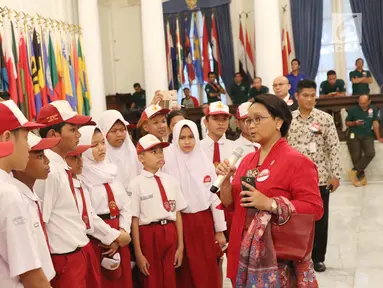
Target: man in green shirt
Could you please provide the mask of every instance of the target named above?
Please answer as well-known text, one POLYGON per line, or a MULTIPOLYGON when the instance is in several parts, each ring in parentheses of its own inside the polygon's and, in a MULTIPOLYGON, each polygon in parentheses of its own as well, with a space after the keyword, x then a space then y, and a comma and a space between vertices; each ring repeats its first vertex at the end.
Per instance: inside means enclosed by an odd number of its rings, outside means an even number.
POLYGON ((356 69, 355 70, 350 72, 349 75, 350 79, 353 83, 352 88, 353 90, 352 95, 356 95, 369 94, 370 91, 369 86, 373 81, 371 74, 369 71, 363 69, 364 61, 362 58, 358 58, 355 63, 356 67, 356 69))
POLYGON ((209 72, 208 75, 209 81, 206 85, 205 87, 205 91, 207 96, 208 103, 211 103, 222 100, 221 99, 221 94, 226 94, 226 93, 225 89, 222 88, 216 79, 217 78, 215 72, 209 72))
POLYGON ((345 96, 346 94, 345 82, 341 79, 337 79, 337 76, 335 70, 331 70, 327 72, 327 80, 323 81, 320 86, 320 98, 327 98, 337 96, 345 96))
POLYGON ((253 84, 249 92, 249 101, 252 102, 253 102, 254 98, 259 95, 266 94, 269 92, 269 88, 265 86, 262 85, 262 79, 259 77, 255 77, 253 81, 253 84))
POLYGON ((142 89, 140 84, 139 83, 135 83, 133 86, 135 91, 131 97, 132 103, 130 108, 141 109, 145 108, 146 106, 146 93, 144 89, 142 89))
POLYGON ((239 105, 243 103, 248 101, 248 98, 249 88, 247 84, 243 82, 243 78, 240 72, 236 72, 234 79, 234 83, 232 84, 230 94, 233 104, 237 104, 239 105))
POLYGON ((346 124, 349 129, 349 133, 347 143, 353 164, 353 169, 349 169, 349 176, 354 186, 362 186, 367 184, 367 182, 364 171, 375 155, 374 140, 374 132, 377 140, 381 143, 383 143, 383 138, 380 137, 379 123, 377 113, 377 109, 371 106, 371 102, 368 95, 360 95, 358 101, 359 105, 349 110, 346 120, 346 124))

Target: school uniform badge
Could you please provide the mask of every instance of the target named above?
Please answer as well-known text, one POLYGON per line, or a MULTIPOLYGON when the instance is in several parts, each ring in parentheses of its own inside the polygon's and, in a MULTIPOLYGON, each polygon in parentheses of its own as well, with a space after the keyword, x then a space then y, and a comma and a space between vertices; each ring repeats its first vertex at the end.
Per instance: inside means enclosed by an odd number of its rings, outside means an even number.
POLYGON ((212 186, 211 185, 212 179, 210 179, 212 178, 208 175, 204 177, 203 182, 206 187, 212 186))

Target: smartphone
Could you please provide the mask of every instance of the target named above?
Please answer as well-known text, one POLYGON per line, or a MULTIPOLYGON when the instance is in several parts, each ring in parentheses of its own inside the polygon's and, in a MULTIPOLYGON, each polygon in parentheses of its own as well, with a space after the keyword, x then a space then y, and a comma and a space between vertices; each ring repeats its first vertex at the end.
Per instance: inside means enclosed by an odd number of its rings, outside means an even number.
MULTIPOLYGON (((256 187, 256 180, 255 182, 256 178, 254 177, 249 177, 243 176, 242 178, 241 176, 241 181, 246 183, 254 187, 255 189, 256 187)), ((248 191, 249 189, 242 184, 242 191, 248 191)), ((248 197, 244 197, 242 198, 246 198, 248 197)), ((252 206, 251 208, 253 208, 252 206)))

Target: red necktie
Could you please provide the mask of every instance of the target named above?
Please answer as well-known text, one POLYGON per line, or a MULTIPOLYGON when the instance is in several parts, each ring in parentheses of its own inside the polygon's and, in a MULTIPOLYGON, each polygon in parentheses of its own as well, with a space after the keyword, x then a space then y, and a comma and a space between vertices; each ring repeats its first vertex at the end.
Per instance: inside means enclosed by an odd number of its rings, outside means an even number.
POLYGON ((221 163, 221 159, 220 155, 219 144, 218 142, 214 142, 214 149, 213 160, 213 164, 221 163))
POLYGON ((78 204, 77 199, 75 192, 75 190, 72 176, 71 172, 69 170, 65 170, 67 173, 69 181, 70 186, 72 193, 73 196, 76 204, 77 209, 78 208, 78 204))
POLYGON ((88 216, 87 207, 83 190, 83 189, 80 185, 80 188, 79 188, 82 200, 83 208, 82 215, 82 219, 85 224, 87 229, 90 229, 89 217, 88 216))
POLYGON ((50 247, 47 233, 46 229, 45 224, 43 221, 42 213, 38 201, 35 201, 36 204, 38 209, 39 218, 40 224, 42 228, 46 241, 49 251, 50 251, 50 247))
POLYGON ((107 183, 105 183, 104 186, 106 190, 107 194, 109 211, 110 211, 110 216, 112 217, 116 217, 120 215, 119 209, 116 204, 113 192, 109 184, 107 183))
POLYGON ((170 206, 169 202, 167 198, 166 192, 164 188, 160 178, 156 175, 154 175, 154 177, 157 183, 160 190, 161 196, 165 210, 169 212, 170 210, 170 206))

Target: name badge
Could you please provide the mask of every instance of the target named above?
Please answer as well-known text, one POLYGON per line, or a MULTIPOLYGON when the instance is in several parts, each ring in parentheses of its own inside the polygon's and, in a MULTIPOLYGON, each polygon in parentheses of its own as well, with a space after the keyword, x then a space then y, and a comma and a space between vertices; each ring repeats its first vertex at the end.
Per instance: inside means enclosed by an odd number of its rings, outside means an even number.
POLYGON ((354 139, 355 138, 355 134, 354 133, 350 133, 350 139, 354 139))
POLYGON ((258 175, 256 179, 258 183, 259 182, 262 182, 268 179, 270 175, 270 171, 268 169, 264 169, 266 170, 261 171, 258 175))
POLYGON ((311 142, 310 144, 309 142, 309 149, 310 153, 316 153, 317 151, 316 143, 315 142, 311 142))
POLYGON ((211 181, 212 181, 210 176, 208 175, 204 177, 203 182, 206 187, 212 186, 211 185, 211 181))
POLYGON ((373 117, 373 109, 371 108, 369 109, 368 110, 368 117, 371 118, 373 117))

